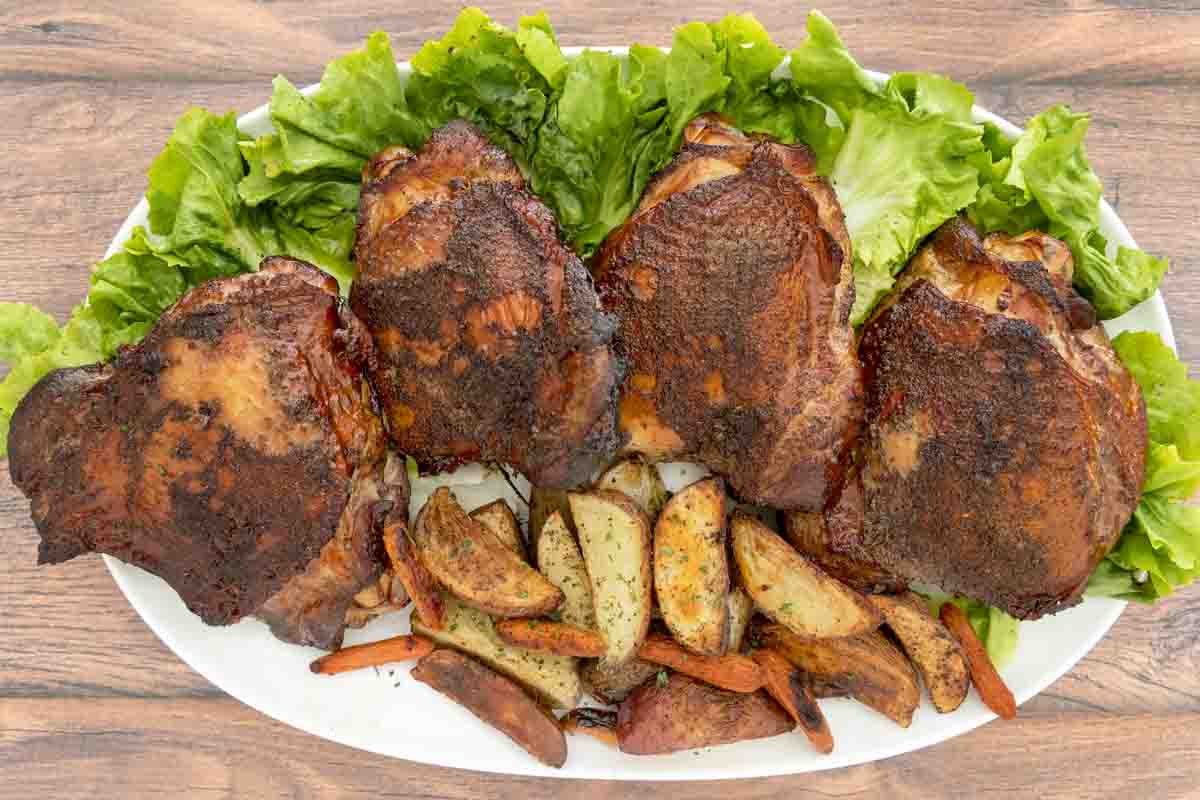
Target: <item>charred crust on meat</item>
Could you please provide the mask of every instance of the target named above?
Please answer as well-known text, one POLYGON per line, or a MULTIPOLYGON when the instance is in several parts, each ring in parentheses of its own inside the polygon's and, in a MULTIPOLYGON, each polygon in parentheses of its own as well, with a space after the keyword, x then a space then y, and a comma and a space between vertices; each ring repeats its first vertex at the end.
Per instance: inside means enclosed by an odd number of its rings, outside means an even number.
POLYGON ((280 638, 329 648, 340 643, 344 612, 354 593, 381 571, 374 520, 357 509, 382 497, 407 503, 407 483, 387 485, 381 476, 387 442, 362 374, 371 346, 339 298, 335 281, 309 264, 273 256, 256 273, 211 281, 184 294, 138 345, 124 348, 109 363, 54 371, 29 391, 12 417, 10 470, 14 483, 30 498, 32 515, 41 538, 38 563, 58 563, 92 550, 109 554, 163 577, 207 624, 227 624, 249 615, 267 616, 280 638))
POLYGON ((1144 406, 1136 384, 1116 357, 1094 315, 1078 311, 1085 302, 1071 287, 1070 252, 1063 243, 1039 233, 981 238, 964 219, 945 224, 901 274, 895 290, 864 328, 860 349, 866 391, 866 430, 861 457, 866 516, 860 537, 841 542, 845 549, 867 555, 898 575, 976 598, 1022 619, 1035 618, 1076 604, 1091 572, 1115 542, 1136 505, 1143 476, 1146 435, 1144 406))

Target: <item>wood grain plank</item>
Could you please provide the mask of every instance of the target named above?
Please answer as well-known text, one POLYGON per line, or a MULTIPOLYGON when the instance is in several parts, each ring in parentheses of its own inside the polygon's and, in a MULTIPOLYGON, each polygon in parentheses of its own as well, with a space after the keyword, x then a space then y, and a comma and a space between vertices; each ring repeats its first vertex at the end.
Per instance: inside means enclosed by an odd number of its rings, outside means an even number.
POLYGON ((0 699, 0 772, 17 780, 0 781, 0 800, 52 795, 63 800, 108 796, 415 798, 474 798, 536 800, 578 796, 598 798, 722 798, 730 800, 779 797, 846 797, 946 798, 1012 795, 1079 800, 1151 793, 1158 800, 1195 796, 1193 765, 1200 757, 1200 713, 1095 717, 1090 714, 1027 714, 1010 723, 993 723, 944 744, 886 761, 828 773, 738 782, 660 783, 582 782, 499 776, 392 760, 318 740, 274 722, 228 699, 131 700, 0 699), (1082 780, 1079 754, 1088 753, 1088 778, 1082 780))

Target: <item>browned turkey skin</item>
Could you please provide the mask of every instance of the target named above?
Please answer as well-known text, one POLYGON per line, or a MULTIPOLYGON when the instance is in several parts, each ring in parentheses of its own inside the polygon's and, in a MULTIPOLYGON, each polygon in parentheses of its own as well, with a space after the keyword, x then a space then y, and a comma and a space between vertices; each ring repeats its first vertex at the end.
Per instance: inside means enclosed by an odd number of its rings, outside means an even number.
POLYGON ((616 450, 615 396, 619 378, 618 364, 609 346, 616 323, 602 312, 587 269, 559 239, 556 221, 547 206, 528 192, 513 160, 465 122, 454 122, 436 131, 418 154, 390 147, 365 167, 355 254, 359 272, 351 293, 351 305, 373 334, 379 358, 370 372, 397 447, 427 467, 439 468, 467 461, 501 461, 517 467, 537 486, 568 487, 584 482, 616 450))
POLYGON ((1112 547, 1136 505, 1143 478, 1146 437, 1145 410, 1138 387, 1115 354, 1091 307, 1071 288, 1072 256, 1064 243, 1040 233, 981 238, 965 219, 947 222, 916 255, 883 305, 866 324, 860 347, 866 390, 866 431, 861 454, 865 516, 860 538, 841 542, 846 553, 867 557, 894 574, 975 598, 1026 620, 1076 604, 1094 567, 1112 547))
POLYGON ((861 380, 849 315, 854 298, 850 244, 839 205, 828 182, 816 176, 812 151, 742 134, 708 114, 689 124, 681 153, 652 180, 632 218, 608 238, 596 264, 597 283, 606 309, 621 319, 615 349, 630 364, 620 399, 619 418, 627 449, 655 459, 696 459, 725 476, 740 499, 779 508, 819 511, 837 500, 850 449, 862 419, 861 380))
POLYGON ((187 293, 137 346, 124 349, 109 363, 52 372, 23 399, 12 419, 9 466, 14 483, 30 498, 33 518, 41 538, 38 563, 59 563, 88 552, 107 553, 162 577, 207 624, 227 624, 249 615, 262 617, 282 640, 328 648, 340 646, 347 609, 358 590, 378 578, 383 565, 378 528, 384 511, 395 505, 407 508, 409 490, 402 460, 387 457, 385 435, 362 371, 373 355, 370 337, 339 300, 336 282, 307 263, 269 257, 257 273, 210 282, 187 293))

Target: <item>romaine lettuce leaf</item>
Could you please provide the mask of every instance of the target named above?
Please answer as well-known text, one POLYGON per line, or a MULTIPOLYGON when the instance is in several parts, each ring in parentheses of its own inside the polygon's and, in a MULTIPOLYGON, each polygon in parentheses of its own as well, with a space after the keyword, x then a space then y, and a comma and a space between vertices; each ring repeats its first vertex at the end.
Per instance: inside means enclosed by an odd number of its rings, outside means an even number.
POLYGON ((42 352, 54 344, 59 335, 58 325, 52 317, 33 306, 25 303, 0 302, 0 362, 11 363, 30 355, 42 352))
POLYGON ((791 68, 796 87, 834 111, 846 131, 829 175, 844 212, 853 248, 856 294, 852 323, 858 326, 895 282, 893 276, 901 270, 923 238, 974 200, 979 189, 983 128, 971 122, 973 94, 959 83, 929 73, 898 73, 882 86, 872 79, 849 54, 830 21, 815 11, 808 16, 808 39, 792 53, 791 68))
POLYGON ((440 40, 427 42, 412 60, 413 73, 404 92, 409 111, 430 131, 454 119, 467 119, 482 129, 492 141, 505 148, 525 170, 536 144, 536 134, 549 108, 554 88, 546 74, 559 81, 565 71, 554 33, 544 15, 523 18, 516 34, 493 22, 478 8, 463 9, 451 30, 440 40))
POLYGON ((1090 578, 1087 593, 1151 603, 1200 577, 1200 507, 1187 504, 1200 484, 1200 425, 1200 382, 1188 379, 1187 368, 1154 333, 1122 333, 1113 340, 1114 349, 1137 381, 1146 403, 1150 441, 1142 498, 1115 547, 1090 578))
POLYGON ((1059 104, 1034 117, 1016 142, 1011 142, 997 129, 988 132, 991 167, 983 172, 985 180, 977 201, 968 211, 971 220, 985 232, 1000 230, 1012 234, 1039 228, 1065 241, 1072 250, 1075 265, 1074 284, 1104 319, 1117 317, 1153 294, 1169 266, 1166 261, 1132 248, 1121 247, 1110 257, 1106 240, 1098 231, 1102 185, 1089 164, 1084 143, 1089 125, 1089 115, 1073 113, 1059 104))

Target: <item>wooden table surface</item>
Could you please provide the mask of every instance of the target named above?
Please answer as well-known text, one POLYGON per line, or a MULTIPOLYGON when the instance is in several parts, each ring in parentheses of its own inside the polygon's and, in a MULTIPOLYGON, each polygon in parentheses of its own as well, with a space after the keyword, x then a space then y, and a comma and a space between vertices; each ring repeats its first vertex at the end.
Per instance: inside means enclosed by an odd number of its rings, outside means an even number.
MULTIPOLYGON (((1017 722, 992 724, 931 749, 833 773, 748 781, 683 785, 560 781, 503 777, 385 759, 308 736, 242 706, 190 670, 157 639, 128 605, 96 556, 38 570, 27 504, 1 472, 0 503, 0 797, 267 797, 590 798, 872 796, 1186 797, 1200 795, 1200 588, 1149 608, 1131 606, 1105 640, 1069 674, 1022 708, 1017 722)), ((374 29, 388 30, 401 58, 448 27, 459 4, 416 0, 281 0, 168 3, 145 0, 3 1, 0 11, 0 299, 30 301, 63 317, 82 296, 88 272, 144 187, 144 172, 179 116, 191 104, 244 111, 267 101, 272 76, 283 71, 299 86, 315 81, 327 61, 357 46, 374 29)), ((1093 112, 1089 152, 1111 201, 1143 247, 1171 258, 1172 270, 1163 285, 1182 355, 1194 365, 1200 358, 1200 9, 1197 0, 1043 0, 1009 8, 997 2, 911 3, 894 0, 827 1, 822 5, 862 63, 879 70, 930 69, 967 81, 983 105, 1017 122, 1058 101, 1093 112)), ((691 19, 716 19, 731 8, 716 1, 572 0, 545 4, 564 44, 668 44, 672 26, 691 19)), ((743 2, 788 48, 803 40, 805 5, 743 2)), ((537 8, 536 0, 497 0, 487 10, 506 25, 537 8)))

